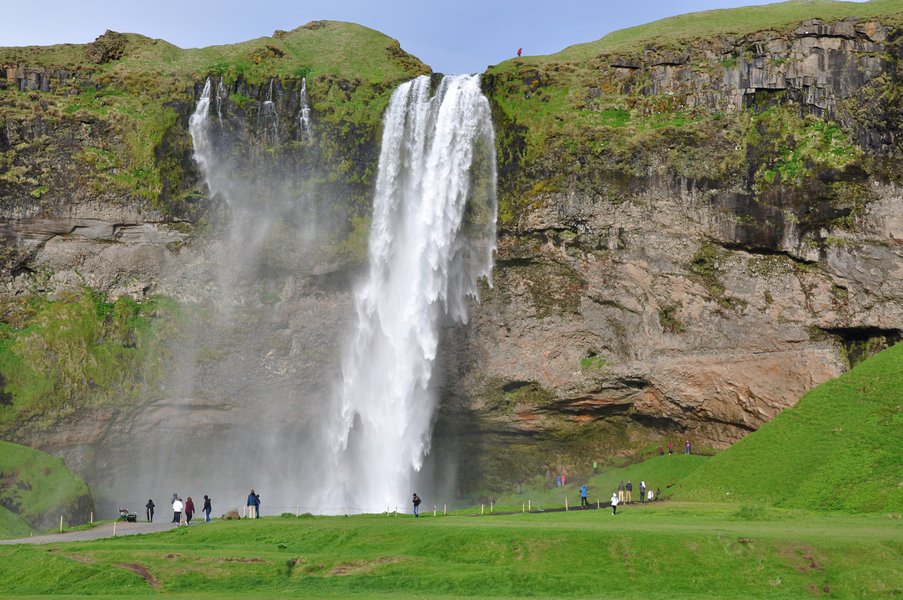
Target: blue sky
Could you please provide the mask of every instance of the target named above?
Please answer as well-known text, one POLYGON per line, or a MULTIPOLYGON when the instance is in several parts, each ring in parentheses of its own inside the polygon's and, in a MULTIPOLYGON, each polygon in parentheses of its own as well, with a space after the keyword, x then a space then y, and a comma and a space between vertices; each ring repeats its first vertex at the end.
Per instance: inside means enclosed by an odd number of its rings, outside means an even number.
POLYGON ((509 58, 522 46, 526 54, 549 54, 576 43, 595 40, 612 31, 687 12, 771 3, 775 0, 563 0, 542 2, 535 0, 315 0, 158 0, 7 0, 0 12, 0 46, 42 45, 89 42, 108 29, 162 38, 181 47, 197 47, 238 42, 270 34, 277 29, 290 29, 313 20, 326 19, 348 21, 371 27, 399 40, 403 48, 431 66, 435 71, 447 73, 482 72, 487 66, 509 58))

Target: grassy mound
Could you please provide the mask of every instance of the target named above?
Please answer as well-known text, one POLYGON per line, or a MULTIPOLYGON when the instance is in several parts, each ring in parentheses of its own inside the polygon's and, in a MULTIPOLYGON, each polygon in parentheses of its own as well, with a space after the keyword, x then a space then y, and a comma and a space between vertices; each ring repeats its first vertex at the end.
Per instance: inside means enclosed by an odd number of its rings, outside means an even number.
POLYGON ((785 411, 751 435, 737 443, 678 484, 675 497, 683 499, 749 502, 757 502, 779 506, 864 512, 903 512, 903 473, 900 453, 903 437, 903 344, 898 344, 861 363, 849 372, 812 390, 793 408, 785 411))
POLYGON ((607 510, 478 517, 384 516, 285 518, 220 522, 156 534, 79 543, 56 544, 51 547, 0 546, 0 593, 16 597, 34 594, 109 594, 115 597, 159 593, 171 596, 225 598, 258 597, 458 598, 462 597, 625 598, 797 598, 823 594, 839 597, 895 595, 903 589, 900 528, 887 527, 886 518, 856 515, 816 515, 802 511, 772 510, 768 520, 738 519, 737 508, 662 502, 653 506, 629 507, 614 517, 607 510))
POLYGON ((7 442, 0 441, 0 504, 5 510, 0 513, 0 536, 9 537, 24 535, 32 528, 43 529, 55 526, 61 514, 67 524, 87 522, 89 514, 93 509, 93 502, 87 484, 68 470, 62 460, 31 448, 7 442))
MULTIPOLYGON (((665 497, 669 496, 670 488, 705 464, 709 457, 696 455, 675 454, 671 456, 656 456, 642 462, 616 468, 601 468, 599 473, 590 477, 585 481, 588 488, 588 498, 591 503, 598 501, 604 504, 608 502, 612 493, 617 490, 619 482, 632 482, 634 486, 633 499, 640 502, 639 490, 640 482, 645 481, 648 489, 660 489, 665 497)), ((506 493, 495 498, 496 505, 502 510, 508 508, 520 510, 522 503, 529 501, 534 505, 544 508, 565 506, 565 497, 570 507, 579 506, 580 502, 579 488, 585 482, 577 479, 571 479, 562 487, 548 487, 545 481, 537 481, 535 485, 526 487, 515 493, 506 493)))
POLYGON ((885 24, 897 24, 903 22, 903 3, 898 0, 873 0, 863 3, 858 3, 829 0, 792 0, 765 5, 706 11, 675 16, 650 23, 613 32, 597 41, 570 46, 554 56, 560 59, 579 60, 596 56, 601 53, 626 52, 642 49, 648 42, 661 46, 679 46, 697 39, 711 39, 721 36, 739 36, 770 29, 781 30, 805 20, 816 18, 827 21, 844 19, 851 16, 865 19, 880 17, 885 24))

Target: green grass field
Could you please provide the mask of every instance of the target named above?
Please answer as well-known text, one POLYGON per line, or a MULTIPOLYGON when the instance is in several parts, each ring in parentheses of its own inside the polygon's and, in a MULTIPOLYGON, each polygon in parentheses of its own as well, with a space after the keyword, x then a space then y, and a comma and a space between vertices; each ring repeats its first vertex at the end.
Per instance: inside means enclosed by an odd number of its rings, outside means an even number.
POLYGON ((631 505, 614 516, 607 510, 477 517, 385 516, 291 518, 268 518, 257 521, 216 522, 159 534, 47 546, 0 547, 0 593, 13 598, 36 594, 104 594, 114 597, 155 594, 190 597, 348 597, 371 598, 471 597, 752 598, 770 598, 891 596, 903 593, 903 523, 883 517, 813 513, 774 509, 751 515, 738 506, 661 503, 644 506, 631 505))

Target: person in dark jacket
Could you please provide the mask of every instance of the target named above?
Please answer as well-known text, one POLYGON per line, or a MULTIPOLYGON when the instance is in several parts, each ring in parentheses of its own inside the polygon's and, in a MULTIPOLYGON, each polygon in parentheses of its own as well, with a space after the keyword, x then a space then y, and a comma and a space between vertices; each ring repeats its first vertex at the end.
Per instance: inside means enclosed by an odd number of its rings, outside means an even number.
POLYGON ((189 525, 195 511, 195 507, 192 499, 189 495, 185 503, 185 509, 186 525, 189 525))
POLYGON ((255 518, 256 514, 256 509, 258 501, 254 490, 252 488, 247 498, 246 509, 248 518, 255 518))
POLYGON ((259 519, 260 517, 260 496, 258 492, 256 495, 255 493, 255 510, 256 516, 255 518, 259 519))
POLYGON ((208 495, 204 495, 204 503, 202 509, 205 514, 205 522, 207 523, 211 522, 212 502, 208 495))
POLYGON ((412 499, 413 507, 413 513, 415 517, 419 517, 419 507, 421 503, 421 499, 415 492, 412 499))
POLYGON ((146 505, 146 516, 148 522, 153 522, 154 512, 155 505, 152 499, 149 499, 146 505))

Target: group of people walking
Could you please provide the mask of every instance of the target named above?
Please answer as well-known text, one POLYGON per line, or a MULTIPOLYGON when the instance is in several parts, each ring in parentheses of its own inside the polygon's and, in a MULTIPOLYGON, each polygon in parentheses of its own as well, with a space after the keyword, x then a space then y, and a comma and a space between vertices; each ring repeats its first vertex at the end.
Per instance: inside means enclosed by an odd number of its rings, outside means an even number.
MULTIPOLYGON (((179 525, 183 523, 188 526, 194 516, 196 508, 193 500, 189 495, 185 501, 176 493, 174 493, 171 501, 173 513, 172 523, 179 525)), ((207 523, 211 522, 212 502, 208 495, 204 495, 204 499, 202 509, 207 523)), ((153 500, 149 499, 146 505, 146 517, 148 522, 153 522, 156 506, 153 500)))

